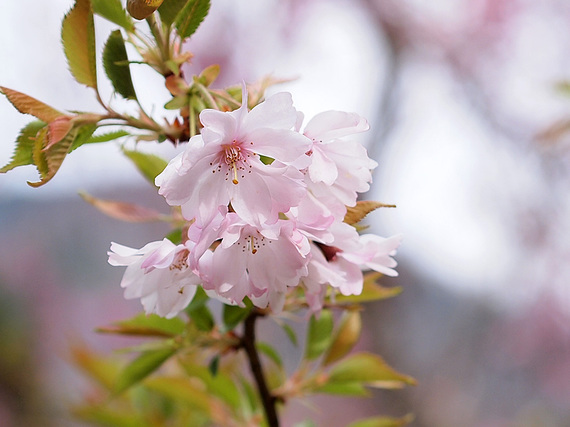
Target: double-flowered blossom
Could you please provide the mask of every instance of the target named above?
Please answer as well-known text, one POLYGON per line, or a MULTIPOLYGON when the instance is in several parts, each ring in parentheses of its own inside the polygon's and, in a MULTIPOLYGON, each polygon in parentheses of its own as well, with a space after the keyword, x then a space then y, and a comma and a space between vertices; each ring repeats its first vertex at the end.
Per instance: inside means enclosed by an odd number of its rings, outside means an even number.
POLYGON ((134 249, 115 243, 111 244, 109 255, 109 264, 116 266, 127 266, 126 271, 121 282, 121 287, 125 288, 124 295, 126 299, 140 298, 146 313, 155 313, 161 316, 169 318, 173 317, 191 301, 201 280, 188 266, 188 256, 190 251, 186 245, 177 245, 166 239, 164 240, 149 243, 140 249, 134 249))
POLYGON ((150 243, 139 250, 113 244, 109 253, 109 263, 128 267, 122 282, 126 298, 140 298, 146 311, 169 317, 174 316, 189 303, 198 285, 227 303, 241 305, 247 296, 255 306, 281 311, 290 289, 301 287, 304 291, 307 304, 312 311, 320 310, 328 290, 346 295, 359 294, 363 286, 362 269, 372 269, 388 275, 396 275, 394 255, 401 239, 398 235, 387 239, 373 235, 359 235, 353 226, 343 222, 348 206, 354 206, 359 193, 367 191, 372 178, 371 171, 377 164, 368 157, 364 147, 349 137, 368 129, 368 122, 356 114, 333 111, 318 114, 300 131, 302 115, 294 108, 290 93, 277 93, 248 112, 246 91, 244 86, 242 107, 232 112, 205 110, 200 114, 202 133, 191 138, 184 152, 173 159, 155 181, 160 193, 171 206, 180 206, 183 217, 189 222, 182 244, 176 245, 166 240, 150 243))

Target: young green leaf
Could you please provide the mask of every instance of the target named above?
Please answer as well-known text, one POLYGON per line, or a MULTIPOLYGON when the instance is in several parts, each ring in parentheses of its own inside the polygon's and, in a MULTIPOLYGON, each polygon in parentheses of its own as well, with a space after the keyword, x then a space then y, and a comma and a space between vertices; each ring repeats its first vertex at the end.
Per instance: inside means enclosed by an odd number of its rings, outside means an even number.
POLYGON ((288 324, 284 323, 280 325, 284 331, 291 342, 296 348, 298 346, 298 342, 296 333, 292 327, 288 324))
POLYGON ((327 383, 312 390, 312 392, 319 393, 323 393, 335 395, 340 395, 358 397, 366 397, 370 396, 370 391, 366 388, 362 382, 335 382, 329 381, 327 383))
POLYGON ((41 121, 34 121, 29 123, 21 130, 16 142, 16 147, 13 155, 9 163, 0 169, 0 173, 4 173, 17 167, 21 166, 34 164, 33 154, 37 136, 39 131, 46 128, 46 123, 41 121))
POLYGON ((169 0, 162 3, 158 10, 161 20, 165 25, 169 26, 173 24, 176 18, 179 13, 189 0, 169 0))
POLYGON ((95 353, 82 345, 76 345, 72 346, 70 355, 74 365, 75 365, 81 369, 91 378, 96 381, 108 390, 112 389, 119 371, 119 365, 113 360, 107 357, 103 357, 95 353))
POLYGON ((32 115, 44 122, 48 123, 60 117, 65 115, 52 107, 30 96, 12 89, 0 86, 0 92, 5 95, 10 102, 20 113, 32 115))
POLYGON ((61 35, 65 54, 71 73, 78 82, 92 88, 97 89, 95 40, 94 23, 90 0, 76 0, 74 7, 65 15, 62 25, 61 35))
POLYGON ((119 130, 121 131, 114 131, 96 135, 92 135, 85 139, 77 138, 72 145, 70 152, 73 151, 82 145, 96 143, 101 143, 106 142, 124 137, 130 135, 130 132, 119 130))
POLYGON ((318 358, 329 346, 332 340, 333 322, 333 316, 331 310, 323 309, 318 318, 314 315, 310 318, 305 353, 305 358, 308 360, 312 360, 318 358))
POLYGON ((334 338, 324 357, 323 362, 324 367, 340 359, 350 352, 350 351, 358 341, 362 327, 361 316, 359 311, 355 310, 347 310, 342 317, 338 329, 335 334, 334 338))
POLYGON ((176 317, 169 319, 164 318, 154 314, 147 315, 142 313, 132 318, 117 322, 111 326, 100 328, 96 331, 101 332, 127 335, 140 336, 172 337, 183 334, 185 328, 185 324, 181 319, 176 317))
POLYGON ((348 427, 403 427, 409 424, 414 420, 414 416, 411 413, 401 418, 385 417, 380 416, 359 420, 350 424, 348 427))
POLYGON ((98 405, 82 405, 71 409, 73 416, 92 425, 96 425, 110 427, 138 427, 146 425, 144 419, 139 415, 129 412, 124 412, 98 405))
POLYGON ((216 377, 218 373, 220 361, 220 354, 216 354, 210 361, 208 365, 208 369, 212 377, 216 377))
POLYGON ((279 354, 276 349, 267 343, 263 342, 257 342, 256 347, 258 351, 266 356, 272 361, 273 361, 278 368, 283 368, 283 362, 279 354))
POLYGON ((229 305, 224 305, 223 310, 223 320, 226 330, 232 330, 249 315, 253 306, 248 298, 246 301, 246 307, 242 307, 229 305))
POLYGON ((136 99, 136 95, 129 67, 128 58, 123 37, 120 30, 115 30, 110 35, 105 45, 103 52, 103 64, 106 73, 113 86, 114 90, 126 99, 136 99))
POLYGON ((215 321, 213 316, 206 304, 209 298, 202 288, 200 286, 196 292, 195 296, 185 310, 196 326, 199 330, 207 332, 213 329, 215 321))
POLYGON ((182 366, 190 377, 196 377, 203 381, 207 388, 208 392, 220 398, 234 408, 238 407, 240 403, 240 392, 234 380, 230 376, 225 374, 222 369, 218 369, 216 376, 212 375, 211 370, 207 367, 184 361, 182 366))
POLYGON ((382 273, 374 272, 370 272, 365 275, 362 293, 355 295, 347 295, 349 296, 339 295, 335 296, 335 302, 341 304, 350 303, 348 304, 361 303, 386 299, 399 295, 402 291, 402 287, 384 287, 375 282, 382 276, 382 273))
POLYGON ((176 17, 175 24, 178 33, 182 39, 190 37, 197 29, 209 12, 210 4, 210 0, 189 0, 176 17))
POLYGON ((130 33, 134 31, 135 27, 133 21, 123 8, 120 0, 91 0, 92 4, 93 12, 98 15, 122 27, 130 33))
POLYGON ((209 414, 214 406, 211 397, 203 389, 200 384, 196 384, 183 377, 156 377, 145 380, 145 386, 166 396, 179 401, 183 402, 196 410, 200 410, 209 414))
POLYGON ((144 352, 129 364, 120 372, 114 387, 114 393, 119 394, 145 378, 160 367, 167 360, 176 353, 176 350, 172 348, 162 348, 164 349, 152 350, 144 352))
POLYGON ((165 160, 155 155, 144 153, 139 151, 123 150, 123 153, 131 160, 146 179, 154 185, 155 178, 163 171, 167 164, 165 160))
POLYGON ((362 352, 348 357, 334 366, 329 373, 329 383, 352 382, 361 382, 370 386, 384 388, 384 384, 389 388, 398 385, 403 386, 404 384, 415 385, 416 381, 413 378, 398 372, 389 366, 381 357, 371 353, 362 352))

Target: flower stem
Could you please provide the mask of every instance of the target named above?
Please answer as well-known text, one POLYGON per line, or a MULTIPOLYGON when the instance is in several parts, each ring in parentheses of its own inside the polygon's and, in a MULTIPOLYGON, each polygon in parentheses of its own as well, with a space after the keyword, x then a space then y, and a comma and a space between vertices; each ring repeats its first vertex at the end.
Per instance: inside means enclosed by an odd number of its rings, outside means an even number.
POLYGON ((257 387, 264 409, 269 427, 279 427, 279 422, 276 407, 276 403, 277 399, 271 393, 268 387, 263 370, 258 352, 255 343, 255 323, 259 313, 253 310, 244 321, 244 334, 242 340, 242 345, 248 357, 250 368, 255 380, 257 387))

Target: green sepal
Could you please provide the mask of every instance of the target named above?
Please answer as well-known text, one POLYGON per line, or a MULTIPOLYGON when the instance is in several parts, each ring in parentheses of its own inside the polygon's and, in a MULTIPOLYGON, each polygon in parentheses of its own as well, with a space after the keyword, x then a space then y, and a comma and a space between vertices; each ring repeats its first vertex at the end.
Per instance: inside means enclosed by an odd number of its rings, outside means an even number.
POLYGON ((133 84, 124 40, 120 30, 115 30, 110 35, 104 47, 103 54, 103 65, 107 76, 111 82, 115 91, 120 94, 123 98, 136 100, 136 93, 133 84))

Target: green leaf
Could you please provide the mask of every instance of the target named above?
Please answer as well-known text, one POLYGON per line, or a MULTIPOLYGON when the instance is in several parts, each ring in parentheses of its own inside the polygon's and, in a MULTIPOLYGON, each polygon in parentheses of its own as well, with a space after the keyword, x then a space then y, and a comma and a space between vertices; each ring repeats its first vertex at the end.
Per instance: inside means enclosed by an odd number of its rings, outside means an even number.
POLYGON ((386 388, 391 388, 405 385, 403 384, 415 385, 416 381, 412 377, 399 373, 388 365, 380 356, 370 353, 363 352, 350 356, 336 364, 329 372, 329 383, 354 382, 361 382, 373 387, 386 388))
POLYGON ((16 142, 16 147, 13 155, 9 163, 0 169, 0 173, 4 173, 15 168, 15 167, 34 164, 33 153, 37 135, 40 130, 46 128, 46 123, 41 121, 34 121, 29 123, 21 130, 16 142))
POLYGON ((297 338, 296 333, 293 329, 289 324, 284 323, 280 325, 284 331, 287 335, 292 344, 296 347, 298 346, 298 342, 297 338))
POLYGON ((332 339, 333 323, 333 316, 331 311, 327 309, 323 309, 318 318, 314 315, 310 319, 306 345, 305 356, 306 360, 312 360, 317 358, 327 349, 330 344, 332 339))
POLYGON ((132 135, 128 132, 123 130, 119 130, 117 131, 109 132, 91 136, 85 143, 87 144, 108 142, 109 141, 118 139, 127 136, 132 135))
POLYGON ((65 115, 52 107, 30 96, 12 89, 0 86, 0 92, 6 96, 9 101, 20 113, 32 115, 44 122, 48 123, 60 117, 65 115))
POLYGON ((247 307, 243 307, 228 305, 224 305, 223 310, 223 320, 226 330, 228 331, 232 330, 247 317, 252 310, 253 306, 250 300, 246 298, 244 301, 247 307))
POLYGON ((156 377, 145 380, 145 386, 166 396, 183 402, 193 408, 210 414, 212 409, 211 400, 210 396, 200 387, 194 384, 186 378, 182 377, 156 377))
POLYGON ((366 388, 361 382, 340 382, 336 383, 330 382, 311 390, 314 392, 319 393, 323 393, 335 395, 341 395, 359 397, 366 397, 370 396, 370 392, 366 388))
POLYGON ((145 378, 160 367, 165 362, 176 353, 176 349, 170 348, 166 348, 162 349, 146 351, 134 360, 121 371, 115 384, 114 391, 117 394, 121 393, 145 378))
POLYGON ((344 313, 332 342, 323 360, 323 365, 326 366, 340 359, 350 352, 350 351, 358 341, 362 327, 361 316, 359 311, 355 310, 349 310, 344 313))
POLYGON ((136 99, 136 95, 131 76, 125 44, 120 30, 115 30, 110 35, 105 45, 103 52, 103 64, 106 73, 113 86, 114 90, 126 99, 136 99))
MULTIPOLYGON (((46 126, 38 131, 35 140, 33 154, 33 162, 37 169, 40 175, 40 177, 47 176, 49 169, 44 149, 48 141, 48 127, 46 126)), ((27 183, 30 185, 30 182, 27 183)))
POLYGON ((65 15, 62 25, 61 35, 65 53, 71 73, 78 82, 92 88, 97 89, 95 40, 94 23, 90 0, 76 0, 74 7, 65 15))
POLYGON ((202 288, 199 286, 193 299, 185 310, 196 326, 199 330, 207 332, 212 330, 215 324, 214 318, 211 312, 206 305, 209 298, 202 288))
POLYGON ((161 20, 165 25, 169 26, 173 24, 177 16, 182 9, 189 0, 169 0, 162 3, 158 10, 161 20))
POLYGON ((38 138, 34 150, 34 161, 40 174, 40 181, 36 182, 27 182, 31 187, 39 187, 50 181, 59 169, 71 146, 77 134, 77 129, 70 131, 62 140, 46 149, 47 141, 47 131, 45 132, 43 128, 38 134, 38 138))
POLYGON ((218 373, 220 360, 220 356, 219 355, 215 355, 211 360, 209 364, 208 365, 208 369, 210 373, 213 377, 216 377, 218 373))
POLYGON ((83 421, 93 424, 110 427, 139 427, 147 425, 143 419, 138 415, 132 413, 120 412, 116 410, 101 406, 93 406, 85 405, 77 407, 71 409, 73 415, 83 421))
POLYGON ((384 287, 376 283, 379 278, 383 276, 382 273, 375 272, 371 272, 365 275, 362 293, 358 295, 347 295, 349 296, 339 295, 335 295, 335 302, 340 304, 351 303, 360 303, 386 299, 399 295, 402 291, 402 287, 384 287))
POLYGON ((144 153, 139 151, 123 150, 123 153, 131 160, 146 179, 154 185, 155 178, 163 171, 167 164, 165 160, 155 155, 144 153))
POLYGON ((93 132, 97 129, 97 124, 89 124, 87 125, 81 126, 78 130, 74 140, 69 150, 70 153, 79 147, 86 144, 90 142, 92 137, 93 132))
POLYGON ((176 317, 169 319, 153 314, 147 315, 142 313, 132 318, 127 320, 116 322, 111 326, 97 329, 98 332, 112 333, 128 335, 154 336, 167 337, 177 336, 183 334, 185 330, 185 323, 181 319, 176 317))
POLYGON ((91 0, 94 13, 120 26, 131 33, 134 31, 135 27, 132 20, 123 7, 120 0, 91 0))
POLYGON ((267 343, 263 342, 257 342, 256 345, 257 350, 262 353, 275 363, 279 368, 283 368, 283 362, 277 350, 267 343))
POLYGON ((350 424, 348 427, 401 427, 405 426, 409 424, 414 420, 414 416, 411 413, 401 418, 384 417, 380 416, 359 420, 350 424))
POLYGON ((218 397, 236 409, 240 404, 241 394, 234 381, 230 377, 219 370, 214 377, 209 368, 199 365, 187 362, 183 362, 183 366, 187 374, 192 377, 197 377, 205 383, 209 393, 218 397))
POLYGON ((179 35, 183 39, 190 37, 197 29, 209 12, 210 4, 210 0, 189 0, 177 16, 175 22, 175 26, 179 35))
POLYGON ((113 360, 107 357, 103 357, 95 353, 82 345, 75 345, 71 347, 71 356, 74 365, 80 368, 88 375, 108 390, 112 389, 120 369, 118 364, 113 360))

